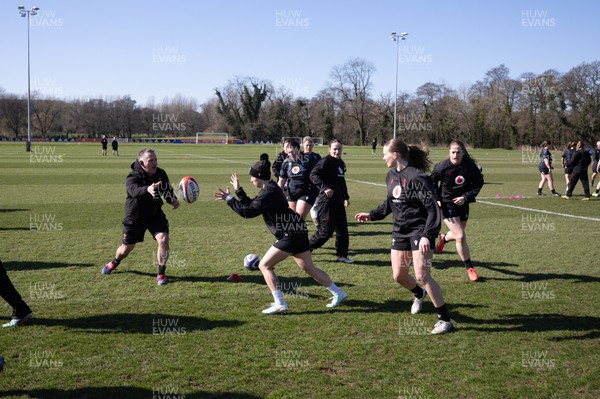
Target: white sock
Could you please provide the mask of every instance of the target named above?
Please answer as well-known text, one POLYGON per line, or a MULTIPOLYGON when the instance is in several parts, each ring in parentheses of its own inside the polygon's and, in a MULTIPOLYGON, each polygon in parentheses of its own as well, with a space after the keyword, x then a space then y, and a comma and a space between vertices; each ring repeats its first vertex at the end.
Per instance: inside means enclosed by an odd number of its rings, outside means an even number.
POLYGON ((331 285, 326 288, 333 294, 336 295, 340 295, 343 291, 334 283, 331 284, 331 285))
POLYGON ((285 300, 284 300, 282 291, 279 289, 272 291, 272 293, 276 306, 284 306, 286 305, 285 300))

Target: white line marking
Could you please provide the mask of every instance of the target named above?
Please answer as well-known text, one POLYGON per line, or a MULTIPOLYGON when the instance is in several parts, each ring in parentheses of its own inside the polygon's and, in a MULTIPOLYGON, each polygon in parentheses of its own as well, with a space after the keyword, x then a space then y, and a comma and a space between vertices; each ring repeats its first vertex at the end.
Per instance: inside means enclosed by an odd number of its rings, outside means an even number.
MULTIPOLYGON (((497 203, 493 202, 483 201, 480 199, 494 199, 494 197, 481 197, 476 201, 479 203, 488 205, 504 207, 535 212, 566 217, 571 218, 587 220, 592 221, 596 221, 600 222, 600 218, 587 217, 556 212, 524 207, 513 205, 497 203)), ((346 179, 349 181, 364 184, 379 186, 386 186, 383 184, 356 180, 350 179, 346 179)), ((532 198, 530 197, 522 197, 525 198, 532 198)))

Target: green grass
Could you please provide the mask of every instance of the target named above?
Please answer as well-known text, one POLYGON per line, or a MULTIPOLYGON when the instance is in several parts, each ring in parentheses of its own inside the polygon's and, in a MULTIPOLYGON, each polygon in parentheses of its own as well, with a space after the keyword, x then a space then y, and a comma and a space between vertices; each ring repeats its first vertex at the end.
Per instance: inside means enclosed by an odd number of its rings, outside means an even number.
MULTIPOLYGON (((112 257, 120 239, 125 197, 124 179, 141 145, 121 144, 119 157, 100 157, 98 144, 33 145, 34 153, 53 152, 55 157, 29 158, 23 144, 0 144, 0 255, 12 280, 34 311, 34 320, 21 328, 0 330, 0 354, 8 363, 0 377, 0 396, 15 398, 399 398, 600 398, 600 316, 597 235, 599 223, 598 201, 582 202, 580 185, 571 200, 534 196, 539 178, 537 164, 517 151, 475 150, 473 154, 483 166, 486 180, 479 203, 472 205, 468 233, 472 257, 483 281, 471 284, 452 243, 442 255, 434 255, 434 276, 441 285, 457 330, 444 336, 429 336, 437 315, 428 299, 421 314, 410 315, 411 294, 392 281, 389 260, 391 219, 369 224, 354 224, 351 214, 372 209, 385 199, 385 187, 360 182, 384 183, 386 169, 380 155, 372 156, 370 148, 345 147, 350 193, 350 256, 358 262, 350 266, 334 263, 333 240, 313 253, 314 261, 349 293, 349 300, 333 311, 324 307, 330 295, 288 260, 277 268, 290 308, 288 314, 268 318, 259 312, 273 300, 260 274, 242 270, 243 255, 253 252, 262 255, 273 241, 260 218, 245 221, 223 204, 213 200, 212 191, 228 184, 231 172, 238 172, 248 193, 257 193, 246 178, 248 167, 264 150, 274 158, 276 146, 233 146, 156 145, 159 163, 176 183, 183 175, 193 175, 202 187, 200 200, 176 210, 164 206, 171 228, 170 285, 155 286, 154 242, 149 235, 110 277, 100 275, 100 267, 112 257), (228 283, 225 278, 232 273, 242 274, 242 283, 228 283), (571 218, 554 213, 584 216, 594 220, 571 218), (44 232, 31 227, 42 220, 44 232), (509 195, 523 195, 529 198, 509 200, 509 195)), ((446 150, 438 149, 431 154, 436 163, 446 157, 446 150)), ((0 316, 8 321, 11 309, 1 301, 0 316)), ((558 191, 564 190, 564 179, 555 168, 558 191)))

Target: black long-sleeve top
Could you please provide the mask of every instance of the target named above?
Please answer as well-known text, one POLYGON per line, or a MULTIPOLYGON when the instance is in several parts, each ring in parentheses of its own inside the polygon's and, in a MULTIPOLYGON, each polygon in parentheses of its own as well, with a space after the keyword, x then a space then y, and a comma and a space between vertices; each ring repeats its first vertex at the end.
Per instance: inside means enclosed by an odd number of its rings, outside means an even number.
POLYGON ((393 236, 398 238, 415 237, 436 237, 439 233, 441 225, 441 214, 434 197, 433 186, 430 178, 418 169, 410 165, 398 172, 396 168, 390 169, 386 177, 387 199, 377 208, 369 212, 372 221, 381 220, 391 213, 393 214, 393 236))
POLYGON ((345 200, 349 200, 348 192, 345 177, 346 167, 343 160, 327 155, 320 160, 311 171, 310 178, 311 182, 316 186, 319 191, 318 197, 318 201, 323 202, 328 202, 338 204, 343 204, 345 200), (333 189, 333 196, 329 198, 325 195, 324 190, 328 188, 333 189))
POLYGON ((277 239, 296 234, 307 234, 308 229, 306 224, 298 213, 289 208, 288 203, 282 190, 274 181, 270 180, 259 192, 253 200, 247 195, 241 186, 236 192, 238 199, 232 197, 227 203, 233 211, 245 218, 253 218, 262 215, 266 225, 269 230, 277 239))
POLYGON ((586 149, 577 150, 572 158, 571 162, 566 165, 573 168, 573 172, 580 172, 587 169, 591 162, 591 156, 586 149))
POLYGON ((152 221, 154 217, 161 209, 163 202, 160 197, 165 198, 166 202, 171 204, 174 198, 176 198, 166 173, 163 169, 157 168, 154 176, 149 176, 137 161, 130 166, 132 170, 128 175, 126 179, 126 189, 127 193, 126 204, 126 213, 123 223, 128 224, 140 224, 149 225, 152 221), (155 196, 150 195, 147 190, 149 186, 160 181, 161 183, 155 196))
POLYGON ((452 203, 452 199, 458 197, 465 196, 466 204, 476 202, 476 197, 479 193, 484 183, 484 179, 482 174, 477 165, 471 159, 463 159, 460 165, 453 165, 449 159, 447 159, 435 165, 434 169, 431 176, 432 178, 435 192, 436 200, 445 203, 452 203))

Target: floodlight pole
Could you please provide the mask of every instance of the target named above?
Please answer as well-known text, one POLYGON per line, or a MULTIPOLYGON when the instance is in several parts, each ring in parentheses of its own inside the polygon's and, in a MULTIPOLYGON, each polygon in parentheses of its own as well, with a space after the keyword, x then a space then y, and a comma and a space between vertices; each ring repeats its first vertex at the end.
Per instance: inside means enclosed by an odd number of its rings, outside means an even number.
POLYGON ((391 33, 391 37, 392 41, 396 42, 397 46, 396 61, 395 87, 394 111, 394 119, 393 134, 393 138, 396 139, 397 121, 397 107, 398 85, 398 75, 399 53, 399 43, 401 40, 405 40, 408 33, 404 32, 398 35, 395 31, 391 33))
POLYGON ((18 6, 20 17, 27 17, 27 67, 28 91, 27 108, 27 112, 28 132, 26 146, 26 152, 31 152, 31 107, 30 105, 31 101, 30 78, 30 15, 37 15, 37 11, 39 10, 39 7, 32 7, 31 10, 26 10, 24 6, 18 6))

